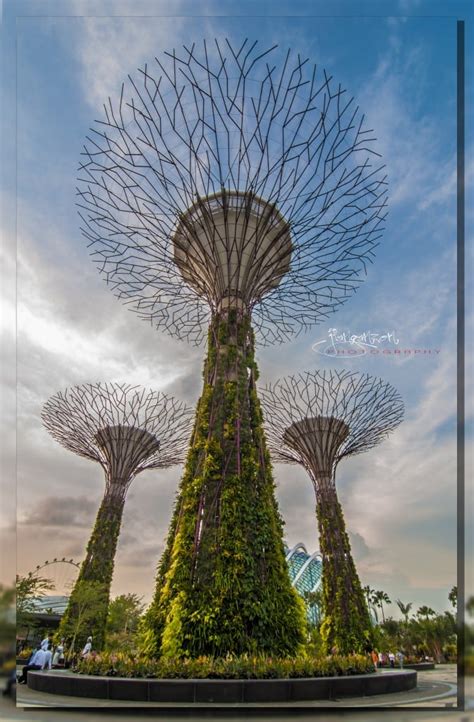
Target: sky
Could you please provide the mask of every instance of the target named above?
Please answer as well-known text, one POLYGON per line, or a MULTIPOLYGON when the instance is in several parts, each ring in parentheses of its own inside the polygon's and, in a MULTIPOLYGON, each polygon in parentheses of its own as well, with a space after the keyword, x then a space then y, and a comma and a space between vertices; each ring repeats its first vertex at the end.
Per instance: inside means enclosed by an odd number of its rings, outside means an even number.
MULTIPOLYGON (((75 206, 76 173, 85 136, 109 96, 116 97, 126 76, 164 52, 206 38, 257 39, 262 48, 275 44, 299 53, 330 72, 357 101, 373 130, 389 177, 389 213, 386 230, 361 288, 331 319, 284 345, 257 349, 262 384, 301 371, 335 367, 371 373, 395 385, 407 406, 404 422, 381 446, 342 462, 337 470, 337 485, 361 582, 386 591, 392 600, 431 605, 437 612, 449 608, 448 593, 456 581, 456 19, 468 16, 468 3, 413 0, 385 2, 240 3, 237 12, 230 2, 63 2, 19 2, 4 3, 4 54, 11 70, 3 75, 2 182, 2 256, 4 276, 2 314, 2 506, 0 532, 5 541, 0 581, 10 582, 16 570, 22 575, 48 559, 66 556, 81 561, 104 488, 101 468, 59 446, 41 426, 40 408, 52 393, 80 383, 121 380, 168 392, 193 405, 199 397, 204 348, 191 346, 147 325, 115 299, 90 260, 75 206), (362 355, 331 358, 316 352, 335 332, 393 334, 393 338, 362 355), (16 527, 16 555, 11 545, 16 527)), ((181 470, 143 472, 133 482, 126 502, 111 594, 135 592, 149 601, 181 470)), ((290 547, 302 541, 311 553, 319 548, 312 486, 303 468, 275 465, 277 497, 285 524, 285 540, 290 547)), ((473 179, 468 136, 465 179, 473 179)), ((472 306, 468 301, 466 319, 471 324, 472 306)), ((387 613, 399 617, 395 603, 387 613)))

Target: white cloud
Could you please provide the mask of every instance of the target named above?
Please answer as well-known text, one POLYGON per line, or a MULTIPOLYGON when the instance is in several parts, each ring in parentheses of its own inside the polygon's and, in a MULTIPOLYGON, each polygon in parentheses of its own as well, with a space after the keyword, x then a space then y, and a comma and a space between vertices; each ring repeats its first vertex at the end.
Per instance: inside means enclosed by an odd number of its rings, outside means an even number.
MULTIPOLYGON (((445 204, 447 200, 453 201, 455 190, 453 183, 456 166, 455 126, 453 121, 451 143, 447 148, 441 143, 438 119, 425 111, 419 100, 427 83, 427 61, 422 39, 417 46, 407 47, 399 33, 400 23, 394 23, 388 39, 388 47, 358 98, 378 139, 378 149, 382 154, 389 176, 389 203, 392 210, 404 205, 412 209, 409 215, 414 216, 417 210, 424 210, 434 205, 445 204)), ((455 75, 453 70, 453 85, 451 97, 444 99, 446 111, 452 106, 453 118, 455 111, 455 75)))
MULTIPOLYGON (((98 115, 109 96, 115 98, 120 96, 121 85, 127 78, 128 74, 134 74, 138 67, 143 67, 144 62, 153 63, 155 56, 161 54, 161 49, 169 47, 171 35, 174 43, 184 23, 178 18, 142 17, 87 17, 82 19, 83 25, 76 51, 76 55, 81 69, 80 77, 85 100, 98 115)), ((177 0, 174 4, 174 12, 178 15, 182 3, 177 0)))

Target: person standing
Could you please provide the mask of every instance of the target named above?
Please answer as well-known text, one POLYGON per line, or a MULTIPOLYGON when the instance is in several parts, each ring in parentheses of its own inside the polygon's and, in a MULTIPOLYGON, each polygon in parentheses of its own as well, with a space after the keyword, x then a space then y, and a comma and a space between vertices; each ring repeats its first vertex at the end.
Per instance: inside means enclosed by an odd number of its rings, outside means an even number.
POLYGON ((63 637, 60 642, 56 647, 52 661, 53 667, 64 663, 64 643, 65 641, 63 637))
POLYGON ((379 658, 377 653, 374 648, 371 652, 370 655, 372 660, 375 667, 376 670, 378 666, 378 660, 379 658))
POLYGON ((388 654, 389 661, 391 669, 395 667, 395 657, 394 653, 390 651, 388 654))
POLYGON ((90 654, 92 649, 92 638, 90 635, 87 639, 86 645, 84 647, 81 653, 81 658, 83 659, 87 658, 90 654))
POLYGON ((51 647, 53 642, 53 636, 54 636, 52 632, 51 632, 42 640, 41 644, 41 648, 45 651, 51 647))

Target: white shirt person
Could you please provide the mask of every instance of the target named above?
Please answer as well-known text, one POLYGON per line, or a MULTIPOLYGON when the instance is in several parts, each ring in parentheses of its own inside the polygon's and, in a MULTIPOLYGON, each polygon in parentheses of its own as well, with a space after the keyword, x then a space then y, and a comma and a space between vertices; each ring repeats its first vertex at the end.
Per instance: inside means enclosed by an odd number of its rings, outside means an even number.
POLYGON ((81 657, 84 658, 88 657, 92 649, 92 637, 88 636, 86 644, 84 647, 81 654, 81 657))

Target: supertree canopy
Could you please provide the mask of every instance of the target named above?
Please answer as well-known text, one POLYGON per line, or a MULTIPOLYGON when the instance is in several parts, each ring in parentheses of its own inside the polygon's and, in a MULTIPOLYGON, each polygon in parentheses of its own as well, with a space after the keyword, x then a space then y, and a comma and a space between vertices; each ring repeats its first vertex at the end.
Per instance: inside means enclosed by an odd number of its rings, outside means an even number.
POLYGON ((338 464, 344 457, 362 452, 375 446, 400 424, 403 417, 404 405, 398 392, 388 383, 367 374, 344 371, 322 371, 285 378, 260 391, 263 405, 268 442, 274 461, 301 464, 308 472, 315 490, 321 552, 323 557, 323 612, 322 634, 328 652, 335 647, 342 652, 363 651, 370 643, 370 617, 352 556, 342 510, 336 492, 335 471, 338 464))
POLYGON ((358 287, 384 226, 387 184, 371 135, 354 103, 330 77, 299 56, 279 53, 276 47, 261 51, 246 41, 238 48, 216 42, 165 54, 152 71, 147 65, 124 85, 119 99, 107 103, 84 148, 78 191, 82 227, 94 260, 117 296, 125 300, 139 315, 176 336, 200 343, 208 323, 208 348, 204 371, 204 390, 198 403, 193 439, 170 526, 166 549, 159 565, 154 600, 146 615, 142 647, 154 655, 217 655, 260 651, 276 654, 293 653, 304 638, 304 610, 289 581, 286 568, 282 532, 256 388, 253 323, 262 344, 282 341, 328 316, 358 287))
POLYGON ((60 632, 72 646, 85 640, 87 636, 92 635, 95 649, 100 649, 103 643, 115 555, 126 494, 132 481, 137 474, 147 469, 165 468, 183 461, 191 433, 191 412, 184 404, 165 394, 130 385, 111 383, 97 383, 73 387, 51 397, 44 405, 42 415, 44 425, 51 435, 68 450, 99 463, 104 470, 106 487, 92 534, 88 542, 86 555, 70 597, 68 606, 61 622, 60 632), (88 620, 86 628, 81 622, 81 596, 86 583, 93 583, 95 596, 94 617, 88 620))
POLYGON ((281 341, 329 316, 359 285, 383 230, 386 213, 386 178, 369 128, 355 103, 332 77, 299 55, 283 54, 275 47, 263 50, 245 41, 240 48, 216 41, 168 53, 151 68, 147 65, 123 85, 120 98, 105 104, 103 118, 95 123, 83 152, 78 191, 83 233, 89 241, 93 258, 118 297, 126 300, 139 315, 176 336, 200 343, 211 314, 237 297, 251 313, 261 343, 281 341))

